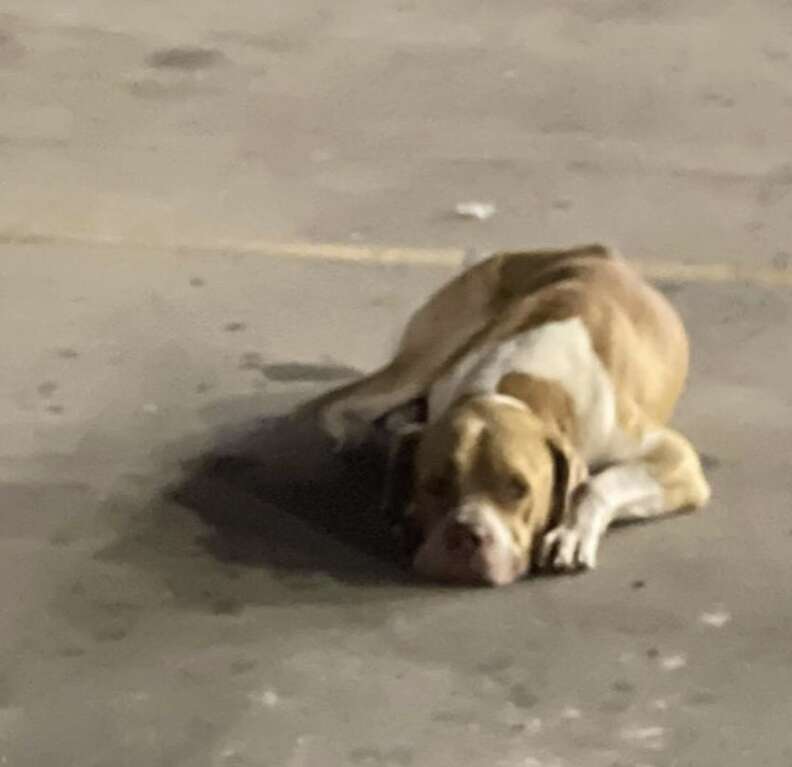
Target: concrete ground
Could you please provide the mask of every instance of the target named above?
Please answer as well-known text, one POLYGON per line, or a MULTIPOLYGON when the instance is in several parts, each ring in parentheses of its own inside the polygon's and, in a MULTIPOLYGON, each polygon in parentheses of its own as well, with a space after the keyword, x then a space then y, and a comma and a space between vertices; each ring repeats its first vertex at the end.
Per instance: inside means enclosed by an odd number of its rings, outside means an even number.
POLYGON ((459 767, 779 767, 792 763, 792 645, 790 473, 792 401, 787 383, 792 322, 789 132, 792 92, 788 4, 699 2, 411 3, 235 2, 38 2, 6 0, 0 19, 0 333, 5 354, 0 381, 0 594, 0 765, 47 767, 459 767), (501 590, 442 589, 415 584, 395 567, 369 510, 376 493, 376 455, 332 460, 315 440, 278 420, 299 401, 386 358, 405 319, 430 290, 489 248, 592 240, 614 240, 659 278, 691 328, 694 360, 690 389, 676 421, 705 455, 716 497, 703 513, 618 531, 605 543, 600 570, 575 578, 545 578, 501 590), (452 211, 464 199, 496 203, 497 213, 485 222, 461 220, 452 211), (202 464, 195 460, 219 452, 255 461, 202 464))

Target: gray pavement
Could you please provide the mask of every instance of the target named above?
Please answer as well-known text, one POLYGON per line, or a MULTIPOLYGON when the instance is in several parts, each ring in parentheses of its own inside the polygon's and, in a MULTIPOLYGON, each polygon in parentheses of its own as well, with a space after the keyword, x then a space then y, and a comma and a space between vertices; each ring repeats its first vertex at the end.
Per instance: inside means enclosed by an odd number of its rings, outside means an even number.
POLYGON ((5 351, 0 381, 0 649, 0 765, 43 767, 785 767, 792 764, 792 521, 790 501, 792 290, 737 283, 673 282, 663 286, 684 314, 694 342, 693 376, 676 422, 704 452, 715 494, 701 514, 616 531, 605 544, 600 570, 577 578, 541 578, 501 590, 442 589, 415 583, 390 561, 370 510, 378 479, 375 453, 344 462, 325 454, 321 440, 278 421, 299 401, 387 357, 408 314, 453 271, 449 267, 287 258, 214 244, 301 240, 484 250, 605 238, 635 258, 770 268, 790 281, 790 9, 786 3, 480 3, 252 2, 37 2, 6 0, 0 18, 0 340, 5 351), (494 201, 498 212, 487 222, 460 221, 451 212, 461 200, 494 201), (250 462, 195 463, 217 452, 250 462), (169 247, 174 242, 208 243, 194 250, 169 247))
POLYGON ((678 765, 785 765, 791 761, 792 653, 790 477, 792 403, 786 384, 792 293, 729 285, 667 285, 691 327, 695 351, 692 383, 677 422, 705 453, 716 495, 709 509, 697 515, 616 531, 606 543, 600 570, 580 577, 534 580, 502 590, 437 589, 413 583, 387 562, 291 517, 307 503, 330 515, 371 513, 359 469, 339 467, 300 437, 272 427, 272 420, 352 368, 368 369, 383 359, 406 315, 446 271, 245 256, 126 253, 32 247, 3 249, 3 324, 9 354, 4 368, 3 519, 4 665, 0 756, 12 765, 358 765, 678 765), (217 452, 247 455, 262 464, 244 479, 203 480, 184 499, 162 494, 182 476, 182 461, 217 452), (255 532, 212 530, 195 511, 216 522, 254 521, 255 532), (303 486, 289 495, 266 488, 283 481, 303 486))
POLYGON ((792 106, 791 9, 786 1, 624 0, 483 3, 478 0, 391 0, 387 2, 306 0, 263 3, 258 0, 166 0, 162 2, 3 0, 0 32, 0 233, 9 238, 34 233, 113 235, 159 240, 231 236, 493 247, 607 238, 647 257, 788 263, 792 181, 788 145, 792 106), (483 199, 497 204, 498 214, 483 226, 465 225, 450 214, 458 201, 483 199))

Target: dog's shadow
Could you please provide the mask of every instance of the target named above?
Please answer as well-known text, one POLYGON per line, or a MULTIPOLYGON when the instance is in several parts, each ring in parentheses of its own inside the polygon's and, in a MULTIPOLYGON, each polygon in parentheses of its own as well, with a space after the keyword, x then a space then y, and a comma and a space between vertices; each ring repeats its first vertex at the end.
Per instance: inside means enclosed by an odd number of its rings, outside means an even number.
POLYGON ((406 581, 411 579, 393 532, 393 512, 384 501, 389 437, 385 430, 375 430, 364 445, 338 453, 310 419, 287 416, 264 419, 245 435, 228 442, 185 464, 185 477, 167 492, 170 499, 195 512, 207 525, 209 531, 202 542, 208 551, 221 561, 293 573, 324 573, 346 582, 406 581))

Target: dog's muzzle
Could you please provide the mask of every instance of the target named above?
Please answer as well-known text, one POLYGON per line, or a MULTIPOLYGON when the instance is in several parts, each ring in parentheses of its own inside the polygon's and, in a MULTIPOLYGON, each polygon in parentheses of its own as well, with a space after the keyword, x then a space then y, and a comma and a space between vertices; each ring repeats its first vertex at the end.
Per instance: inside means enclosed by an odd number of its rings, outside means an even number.
POLYGON ((521 576, 527 567, 527 558, 519 552, 510 531, 490 504, 483 502, 466 503, 457 510, 449 514, 432 529, 425 541, 418 548, 413 559, 413 567, 419 573, 429 578, 456 583, 488 585, 506 585, 521 576))

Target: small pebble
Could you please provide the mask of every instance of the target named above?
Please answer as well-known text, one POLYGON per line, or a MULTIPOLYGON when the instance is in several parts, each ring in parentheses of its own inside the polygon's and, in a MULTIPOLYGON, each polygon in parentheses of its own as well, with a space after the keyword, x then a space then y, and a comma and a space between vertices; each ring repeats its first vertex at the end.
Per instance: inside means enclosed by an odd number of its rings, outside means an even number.
POLYGON ((225 63, 226 57, 221 51, 213 49, 194 46, 183 46, 157 50, 150 54, 146 59, 147 66, 156 69, 192 71, 205 69, 225 63))
POLYGON ((62 348, 57 351, 57 356, 63 359, 72 359, 78 357, 79 353, 75 350, 70 348, 62 348))
POLYGON ((202 287, 205 285, 205 281, 199 277, 192 277, 189 282, 190 285, 194 287, 202 287))
POLYGON ((57 391, 58 387, 57 383, 53 381, 45 381, 38 385, 37 390, 40 396, 45 398, 50 397, 57 391))
POLYGON ((226 323, 223 328, 227 332, 238 332, 246 329, 246 324, 242 322, 236 321, 226 323))
POLYGON ((700 456, 702 467, 707 471, 713 471, 717 469, 721 466, 721 460, 713 454, 703 453, 700 456))
POLYGON ((635 590, 643 589, 646 585, 646 581, 640 579, 636 580, 631 583, 631 588, 635 590))
POLYGON ((264 363, 262 356, 258 353, 254 352, 248 352, 241 355, 239 362, 239 368, 243 370, 262 370, 264 363))
POLYGON ((255 660, 243 658, 236 660, 231 663, 231 669, 232 673, 237 674, 245 673, 255 668, 256 664, 255 660))
POLYGON ((712 691, 704 689, 699 689, 691 692, 687 697, 688 702, 695 705, 703 706, 712 705, 717 702, 717 696, 712 691))

